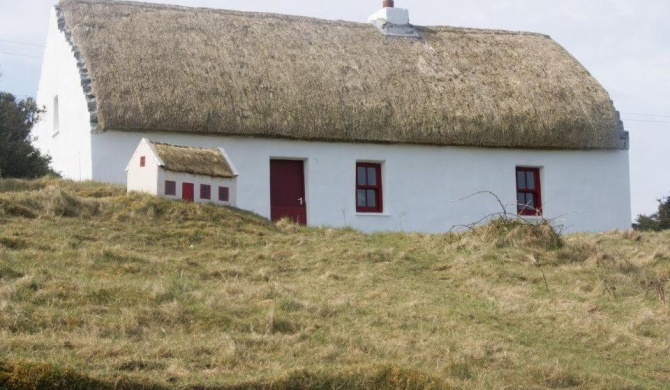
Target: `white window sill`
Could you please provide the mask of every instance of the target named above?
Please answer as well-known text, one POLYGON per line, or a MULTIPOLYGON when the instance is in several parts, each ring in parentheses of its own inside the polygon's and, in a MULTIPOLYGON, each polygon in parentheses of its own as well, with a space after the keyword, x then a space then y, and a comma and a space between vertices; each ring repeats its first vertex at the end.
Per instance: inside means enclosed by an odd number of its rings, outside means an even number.
POLYGON ((355 216, 366 217, 392 217, 392 214, 386 213, 363 213, 357 212, 356 211, 355 216))
POLYGON ((516 214, 517 218, 526 220, 531 221, 541 221, 545 219, 545 217, 541 215, 522 215, 516 214))

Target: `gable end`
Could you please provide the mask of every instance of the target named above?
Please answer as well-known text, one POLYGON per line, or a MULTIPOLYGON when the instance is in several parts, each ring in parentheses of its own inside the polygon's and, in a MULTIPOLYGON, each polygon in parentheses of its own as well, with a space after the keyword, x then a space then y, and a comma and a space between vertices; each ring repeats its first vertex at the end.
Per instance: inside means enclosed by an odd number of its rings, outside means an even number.
POLYGON ((55 8, 58 28, 64 35, 69 45, 76 60, 81 82, 82 91, 84 93, 90 118, 91 132, 95 133, 99 132, 98 120, 97 101, 96 97, 93 93, 92 79, 82 54, 74 42, 73 35, 66 25, 63 11, 57 4, 55 8))

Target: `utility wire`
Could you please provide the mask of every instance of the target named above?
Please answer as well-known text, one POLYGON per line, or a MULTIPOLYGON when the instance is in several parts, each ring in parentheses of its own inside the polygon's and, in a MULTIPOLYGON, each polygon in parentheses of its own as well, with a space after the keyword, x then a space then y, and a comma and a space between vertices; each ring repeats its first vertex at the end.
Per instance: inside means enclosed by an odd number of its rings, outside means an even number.
POLYGON ((0 54, 12 55, 36 59, 42 59, 42 57, 35 56, 22 54, 8 52, 0 51, 0 54))
POLYGON ((651 123, 666 124, 670 124, 670 121, 658 121, 650 120, 632 119, 627 119, 623 121, 626 122, 631 122, 629 121, 638 122, 651 123))
POLYGON ((0 42, 5 42, 17 44, 30 46, 41 47, 45 47, 45 45, 35 44, 31 43, 27 43, 10 40, 4 39, 0 39, 0 42))
POLYGON ((636 113, 622 112, 622 114, 631 115, 647 116, 656 117, 670 118, 670 115, 652 114, 640 113, 636 113))

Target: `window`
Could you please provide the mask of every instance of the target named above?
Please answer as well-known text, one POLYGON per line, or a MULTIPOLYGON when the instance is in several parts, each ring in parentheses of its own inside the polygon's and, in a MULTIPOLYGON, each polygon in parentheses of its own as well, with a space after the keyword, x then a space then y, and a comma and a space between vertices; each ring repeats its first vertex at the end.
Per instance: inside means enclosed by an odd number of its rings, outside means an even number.
POLYGON ((210 200, 211 198, 211 186, 207 184, 201 184, 200 187, 200 199, 210 200))
POLYGON ((59 132, 59 99, 57 95, 53 97, 53 123, 52 136, 56 136, 59 132))
POLYGON ((220 187, 219 188, 219 195, 218 197, 219 201, 226 202, 230 201, 229 200, 229 188, 227 187, 222 186, 220 187))
POLYGON ((356 164, 356 212, 362 212, 379 213, 383 212, 382 193, 381 163, 364 163, 360 162, 356 164))
POLYGON ((540 182, 540 168, 528 168, 516 167, 516 174, 517 200, 517 211, 519 215, 542 215, 541 187, 540 182))
POLYGON ((146 163, 146 159, 145 156, 141 156, 140 159, 140 167, 145 167, 146 163))
POLYGON ((174 181, 165 180, 165 195, 169 195, 174 196, 176 195, 176 182, 174 181))

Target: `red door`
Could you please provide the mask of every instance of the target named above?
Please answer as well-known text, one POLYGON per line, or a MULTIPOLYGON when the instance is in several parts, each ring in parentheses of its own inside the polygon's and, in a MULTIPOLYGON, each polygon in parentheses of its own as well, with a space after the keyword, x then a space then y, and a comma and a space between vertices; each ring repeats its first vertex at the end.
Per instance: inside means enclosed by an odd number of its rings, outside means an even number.
POLYGON ((305 225, 307 224, 306 213, 304 175, 304 165, 303 161, 297 160, 271 160, 270 165, 271 207, 271 217, 272 221, 276 221, 284 217, 287 217, 294 222, 305 225))
POLYGON ((194 184, 192 183, 183 183, 182 186, 182 199, 187 201, 190 202, 194 202, 194 184))

